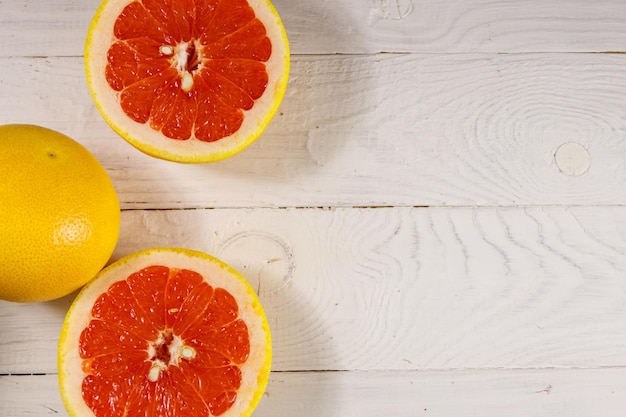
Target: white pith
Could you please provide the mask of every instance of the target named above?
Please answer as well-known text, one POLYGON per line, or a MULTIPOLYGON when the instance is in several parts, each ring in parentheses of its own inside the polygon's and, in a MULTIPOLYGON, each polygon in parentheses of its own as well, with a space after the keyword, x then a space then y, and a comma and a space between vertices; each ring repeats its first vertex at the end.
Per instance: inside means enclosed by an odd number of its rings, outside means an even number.
POLYGON ((186 92, 190 92, 193 87, 193 78, 192 74, 187 67, 189 57, 188 50, 190 42, 181 42, 173 48, 174 55, 173 57, 175 66, 179 73, 181 77, 181 89, 186 92))
POLYGON ((168 351, 170 358, 167 363, 164 362, 157 357, 157 351, 158 347, 166 342, 165 332, 162 332, 157 339, 149 344, 148 355, 152 363, 151 367, 148 374, 148 379, 153 382, 157 381, 161 373, 161 371, 166 370, 171 366, 178 366, 181 360, 191 360, 195 358, 196 352, 194 348, 186 345, 181 337, 175 334, 172 334, 172 341, 167 344, 168 351))
MULTIPOLYGON (((259 136, 277 111, 283 96, 289 72, 289 46, 280 17, 268 0, 249 0, 248 2, 255 11, 256 17, 263 23, 272 42, 272 53, 269 60, 265 63, 269 77, 267 88, 251 109, 245 111, 245 119, 239 130, 232 135, 214 142, 205 142, 192 138, 188 140, 173 140, 154 130, 147 124, 133 122, 123 111, 118 103, 118 93, 109 87, 104 75, 104 69, 107 63, 106 52, 114 40, 112 29, 116 18, 129 1, 125 0, 105 0, 92 24, 85 48, 85 60, 88 85, 95 102, 105 120, 116 132, 130 143, 144 152, 157 157, 183 162, 206 162, 225 158, 248 146, 259 136)), ((187 89, 193 81, 190 74, 185 75, 183 70, 182 78, 187 89)), ((164 45, 166 52, 169 45, 164 45)))
MULTIPOLYGON (((238 365, 242 372, 241 386, 234 405, 224 413, 222 417, 244 417, 250 415, 255 405, 259 401, 268 379, 271 360, 271 340, 267 321, 254 292, 247 282, 229 267, 206 255, 199 256, 184 250, 154 249, 136 254, 124 262, 113 264, 102 271, 100 275, 83 289, 71 307, 67 315, 59 344, 59 380, 63 401, 71 417, 95 417, 82 399, 81 386, 82 380, 85 376, 82 369, 82 359, 79 354, 78 345, 80 334, 91 319, 91 307, 96 298, 115 282, 126 278, 133 272, 151 265, 160 264, 175 268, 194 270, 207 278, 208 283, 215 288, 222 288, 231 293, 237 299, 239 310, 239 318, 245 321, 248 327, 250 342, 250 355, 244 364, 238 365)), ((181 338, 174 334, 172 342, 168 344, 170 359, 167 364, 157 360, 152 360, 150 371, 144 376, 148 381, 157 382, 162 372, 170 366, 177 366, 182 360, 194 360, 197 354, 193 348, 186 346, 181 338)), ((157 338, 150 345, 146 354, 147 358, 153 358, 156 346, 164 340, 157 338)))

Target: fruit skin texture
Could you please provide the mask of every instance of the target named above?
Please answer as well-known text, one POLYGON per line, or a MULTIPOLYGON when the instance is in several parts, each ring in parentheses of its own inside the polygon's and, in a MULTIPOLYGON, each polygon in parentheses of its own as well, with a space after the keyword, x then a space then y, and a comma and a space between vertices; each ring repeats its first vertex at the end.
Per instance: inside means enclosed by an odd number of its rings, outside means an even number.
MULTIPOLYGON (((93 417, 93 413, 82 398, 81 385, 84 374, 79 353, 79 341, 82 331, 89 323, 94 302, 113 284, 146 267, 154 265, 163 265, 170 268, 189 269, 201 274, 212 287, 224 289, 233 295, 237 301, 239 310, 239 317, 245 321, 249 330, 250 352, 248 359, 241 367, 243 378, 242 383, 237 393, 237 400, 234 405, 223 413, 220 417, 249 417, 261 399, 267 385, 271 368, 272 354, 272 343, 269 325, 262 306, 254 291, 245 278, 225 263, 205 253, 182 248, 153 248, 139 251, 124 257, 104 268, 92 281, 85 285, 75 299, 67 313, 60 335, 58 347, 58 365, 60 394, 70 417, 93 417)), ((169 415, 182 415, 172 408, 169 415)), ((153 322, 147 322, 145 326, 152 326, 153 322)))
POLYGON ((107 51, 114 40, 113 29, 117 16, 132 0, 102 0, 89 26, 84 49, 86 81, 92 98, 96 107, 107 124, 121 137, 140 151, 155 158, 182 163, 210 163, 228 158, 240 152, 256 141, 269 124, 278 110, 286 91, 290 69, 290 49, 286 31, 277 10, 269 0, 248 0, 249 4, 255 9, 256 17, 262 21, 272 42, 272 54, 266 65, 269 77, 266 91, 255 103, 254 107, 246 112, 245 119, 240 129, 232 135, 213 142, 203 142, 195 139, 187 140, 174 140, 167 138, 160 132, 150 129, 149 123, 143 124, 135 122, 124 113, 118 103, 118 94, 106 83, 105 70, 107 63, 107 51))
POLYGON ((16 302, 34 302, 52 300, 66 295, 79 288, 96 275, 109 259, 117 242, 120 226, 120 206, 115 190, 106 172, 93 155, 79 143, 61 133, 39 126, 14 124, 0 126, 0 228, 2 235, 0 242, 0 299, 16 302))

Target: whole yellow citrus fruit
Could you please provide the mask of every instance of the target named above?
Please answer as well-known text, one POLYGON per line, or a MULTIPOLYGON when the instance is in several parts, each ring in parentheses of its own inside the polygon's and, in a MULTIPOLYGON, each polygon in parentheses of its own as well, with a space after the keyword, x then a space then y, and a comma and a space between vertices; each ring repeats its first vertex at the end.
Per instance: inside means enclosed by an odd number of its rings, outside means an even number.
POLYGON ((205 253, 178 248, 154 248, 141 251, 118 260, 105 268, 81 290, 67 313, 59 340, 58 363, 60 392, 69 415, 73 417, 158 416, 198 417, 202 416, 249 417, 264 394, 270 372, 272 352, 271 336, 266 315, 255 292, 243 277, 224 263, 205 253))
POLYGON ((46 301, 64 296, 81 287, 102 269, 112 254, 119 236, 120 220, 119 202, 113 185, 104 169, 93 155, 83 145, 60 133, 40 126, 12 124, 0 126, 0 228, 2 235, 0 242, 0 299, 17 302, 46 301))
POLYGON ((143 152, 162 159, 190 163, 210 162, 226 158, 244 149, 259 137, 275 114, 286 91, 290 62, 289 45, 285 29, 278 13, 269 0, 173 0, 169 1, 135 0, 103 0, 90 25, 85 45, 85 66, 87 83, 96 106, 107 123, 124 139, 143 152))

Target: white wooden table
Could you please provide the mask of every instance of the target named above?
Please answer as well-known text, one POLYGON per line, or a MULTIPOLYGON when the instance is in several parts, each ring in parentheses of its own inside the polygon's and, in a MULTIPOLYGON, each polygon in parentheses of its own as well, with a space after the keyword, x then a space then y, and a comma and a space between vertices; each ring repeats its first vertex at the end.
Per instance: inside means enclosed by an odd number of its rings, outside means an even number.
MULTIPOLYGON (((83 70, 83 41, 98 0, 0 0, 0 123, 33 123, 56 129, 82 142, 102 162, 116 186, 122 205, 122 231, 114 259, 149 246, 182 246, 213 253, 241 271, 257 289, 273 330, 274 362, 269 387, 254 417, 595 416, 626 416, 626 54, 626 1, 614 0, 274 0, 289 33, 293 56, 291 77, 282 108, 262 138, 238 156, 212 165, 179 165, 144 156, 115 135, 101 119, 87 92, 83 70)), ((0 417, 66 416, 57 388, 56 342, 71 296, 53 302, 25 305, 0 302, 0 417)))

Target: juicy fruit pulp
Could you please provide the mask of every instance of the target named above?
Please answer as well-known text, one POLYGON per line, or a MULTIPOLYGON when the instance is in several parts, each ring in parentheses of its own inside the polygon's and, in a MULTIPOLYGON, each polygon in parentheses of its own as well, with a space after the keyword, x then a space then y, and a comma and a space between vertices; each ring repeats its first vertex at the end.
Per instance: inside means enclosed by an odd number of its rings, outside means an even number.
POLYGON ((215 259, 203 254, 184 250, 159 249, 140 253, 110 266, 79 294, 67 317, 59 349, 61 387, 68 410, 82 416, 84 412, 73 402, 78 401, 96 417, 131 416, 241 416, 250 414, 265 386, 269 369, 270 351, 269 330, 258 300, 243 278, 215 259))
POLYGON ((184 162, 206 162, 224 158, 244 148, 259 136, 278 108, 286 86, 289 64, 289 50, 284 29, 275 10, 268 0, 171 0, 166 2, 155 0, 105 0, 93 20, 86 45, 86 66, 88 83, 96 104, 107 122, 123 137, 141 150, 153 156, 184 162))
POLYGON ((246 325, 238 316, 237 304, 231 295, 223 289, 210 287, 199 274, 189 270, 171 269, 165 266, 155 265, 141 270, 112 286, 97 299, 92 309, 92 319, 89 325, 81 334, 79 346, 85 378, 82 385, 84 399, 97 416, 111 415, 123 415, 130 398, 135 397, 139 402, 133 406, 140 409, 152 409, 155 416, 165 415, 174 401, 180 415, 220 415, 232 405, 241 382, 241 372, 238 366, 246 361, 249 353, 249 339, 246 325), (111 398, 115 398, 114 409, 110 409, 111 398), (144 320, 151 324, 146 326, 144 320))
POLYGON ((179 0, 163 5, 161 1, 132 2, 121 12, 114 25, 115 42, 108 51, 106 77, 110 86, 120 93, 120 104, 125 113, 136 122, 149 124, 169 138, 185 140, 194 137, 202 141, 214 141, 230 135, 239 129, 244 118, 243 110, 249 110, 266 89, 268 78, 264 63, 270 58, 272 46, 262 22, 258 20, 246 0, 211 1, 207 0, 179 0))
POLYGON ((105 170, 91 153, 79 143, 60 133, 40 126, 15 124, 0 126, 0 176, 2 183, 0 190, 0 228, 2 235, 0 242, 0 299, 19 302, 45 301, 61 297, 79 288, 96 275, 109 259, 117 242, 120 226, 120 206, 115 190, 105 170))

